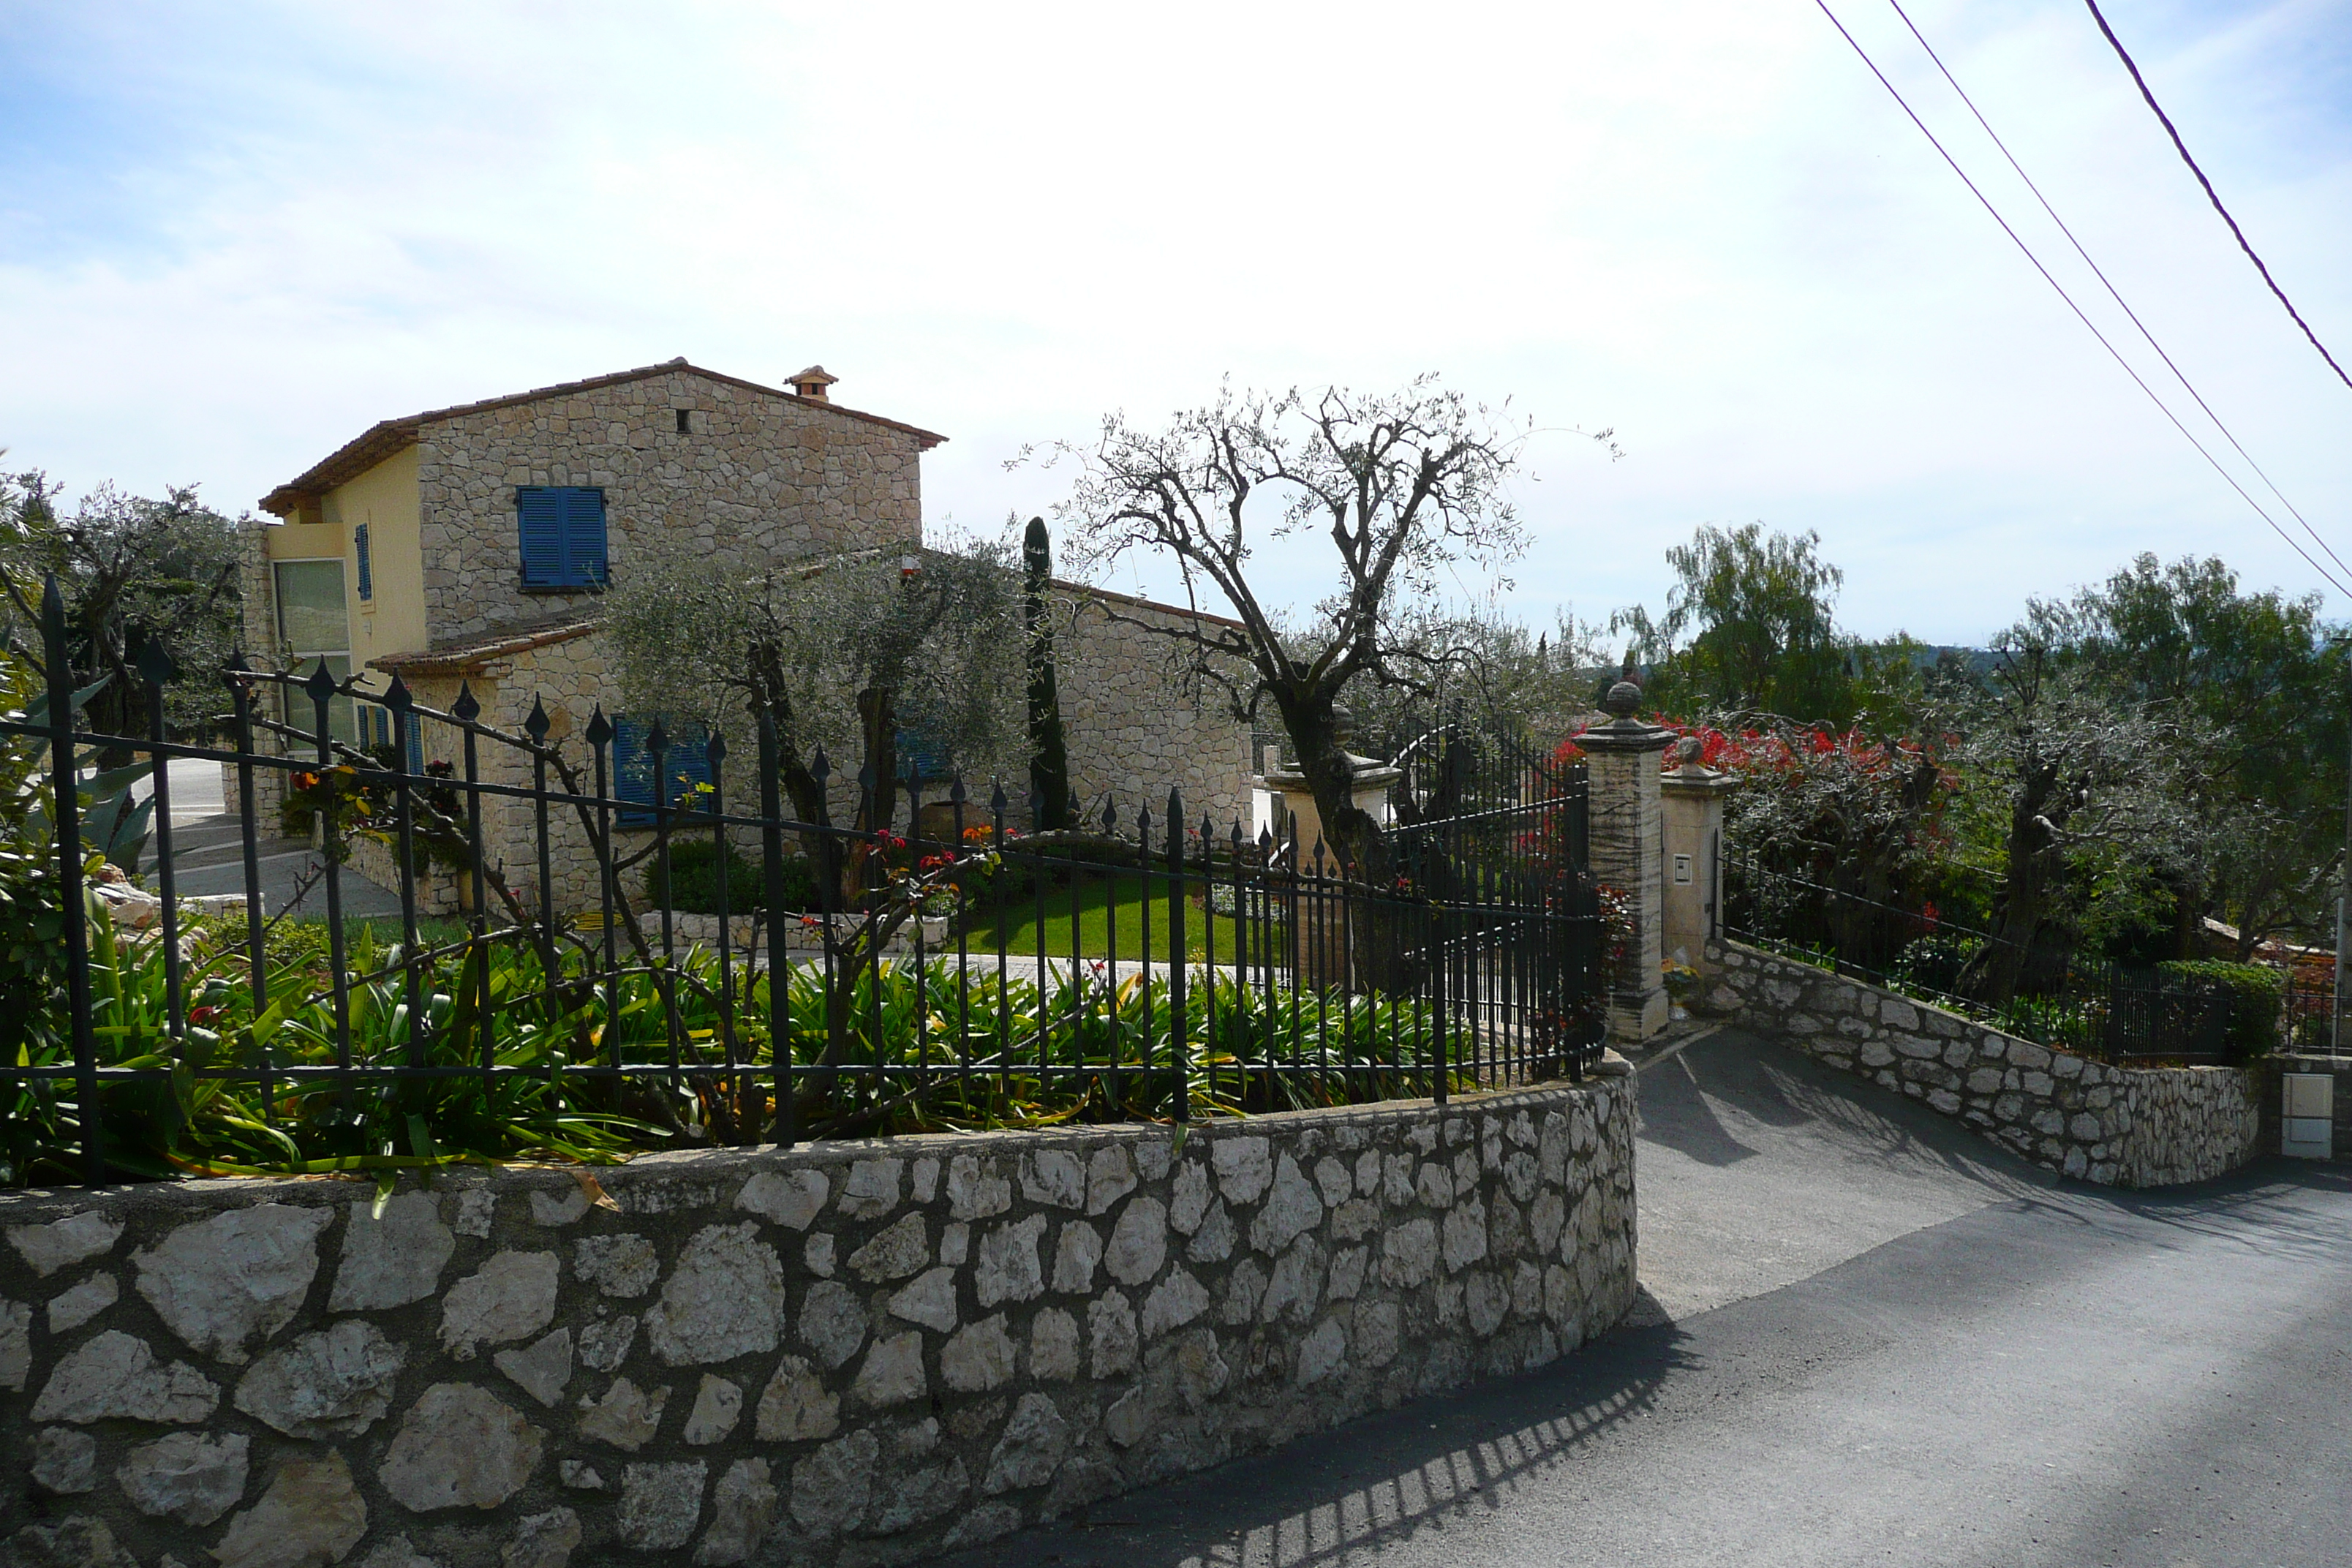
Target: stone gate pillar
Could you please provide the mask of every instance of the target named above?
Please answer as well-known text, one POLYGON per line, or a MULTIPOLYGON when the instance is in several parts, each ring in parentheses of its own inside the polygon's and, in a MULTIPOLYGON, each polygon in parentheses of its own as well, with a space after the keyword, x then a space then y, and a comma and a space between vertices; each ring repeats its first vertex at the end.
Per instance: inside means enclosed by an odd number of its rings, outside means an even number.
POLYGON ((1677 748, 1679 766, 1662 778, 1664 876, 1662 943, 1664 960, 1706 970, 1706 943, 1717 935, 1720 917, 1722 832, 1725 797, 1739 781, 1727 772, 1708 769, 1699 762, 1702 742, 1694 736, 1683 738, 1677 748))
POLYGON ((1627 896, 1633 926, 1630 955, 1611 1001, 1612 1037, 1635 1042, 1659 1032, 1669 1019, 1669 1000, 1663 985, 1664 879, 1661 755, 1677 738, 1674 731, 1641 721, 1634 716, 1643 696, 1640 686, 1626 679, 1613 685, 1601 702, 1613 721, 1586 730, 1575 742, 1588 755, 1591 819, 1590 858, 1594 879, 1627 896))

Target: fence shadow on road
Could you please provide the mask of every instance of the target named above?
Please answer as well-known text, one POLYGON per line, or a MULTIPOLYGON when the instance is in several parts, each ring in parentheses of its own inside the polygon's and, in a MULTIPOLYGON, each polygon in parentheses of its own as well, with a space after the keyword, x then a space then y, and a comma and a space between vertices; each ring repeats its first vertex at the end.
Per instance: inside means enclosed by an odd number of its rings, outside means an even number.
POLYGON ((1189 1478, 1100 1501, 1055 1524, 941 1561, 941 1568, 1051 1563, 1076 1568, 1311 1568, 1382 1546, 1482 1510, 1499 1510, 1538 1476, 1575 1461, 1585 1448, 1653 1408, 1666 1380, 1694 1364, 1684 1338, 1643 1292, 1622 1327, 1546 1369, 1420 1400, 1189 1478))

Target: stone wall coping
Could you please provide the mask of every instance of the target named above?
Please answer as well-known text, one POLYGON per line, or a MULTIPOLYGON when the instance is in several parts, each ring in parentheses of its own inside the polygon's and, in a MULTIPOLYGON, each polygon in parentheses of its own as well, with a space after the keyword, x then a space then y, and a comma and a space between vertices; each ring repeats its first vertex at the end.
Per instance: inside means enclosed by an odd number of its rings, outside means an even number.
POLYGON ((1831 1068, 1854 1073, 1951 1116, 2035 1163, 2097 1184, 2150 1188, 2205 1180, 2242 1164, 2258 1151, 2263 1113, 2259 1070, 2240 1066, 2119 1066, 2035 1042, 1810 963, 1717 938, 1707 945, 1713 967, 1705 1010, 1739 1018, 1831 1068))
POLYGON ((1783 964, 1834 979, 1857 990, 1914 1007, 1922 1014, 1947 1020, 1965 1030, 2006 1042, 2027 1045, 2082 1063, 2084 1068, 2116 1074, 2170 1073, 2244 1073, 2245 1068, 2210 1064, 2185 1064, 2165 1067, 2119 1064, 2011 1034, 1992 1025, 1913 996, 1794 958, 1719 937, 1709 945, 1755 960, 1783 964))
MULTIPOLYGON (((1173 1138, 1174 1123, 1147 1121, 910 1134, 853 1140, 814 1140, 785 1148, 778 1145, 649 1151, 614 1166, 502 1163, 437 1168, 431 1173, 433 1190, 574 1193, 586 1176, 625 1208, 628 1189, 646 1182, 694 1179, 720 1180, 777 1167, 831 1168, 881 1157, 943 1157, 958 1153, 1003 1155, 1173 1138)), ((201 1178, 87 1188, 26 1188, 0 1193, 0 1224, 32 1224, 74 1212, 135 1207, 216 1211, 226 1198, 294 1205, 341 1205, 374 1187, 373 1173, 341 1174, 201 1178)), ((1187 1141, 1252 1136, 1300 1126, 1366 1126, 1424 1119, 1433 1110, 1467 1113, 1548 1107, 1616 1081, 1590 1078, 1580 1085, 1564 1080, 1534 1088, 1465 1092, 1453 1097, 1441 1108, 1430 1099, 1384 1100, 1351 1106, 1310 1108, 1188 1124, 1187 1141)), ((401 1191, 420 1189, 415 1172, 402 1172, 401 1191)))

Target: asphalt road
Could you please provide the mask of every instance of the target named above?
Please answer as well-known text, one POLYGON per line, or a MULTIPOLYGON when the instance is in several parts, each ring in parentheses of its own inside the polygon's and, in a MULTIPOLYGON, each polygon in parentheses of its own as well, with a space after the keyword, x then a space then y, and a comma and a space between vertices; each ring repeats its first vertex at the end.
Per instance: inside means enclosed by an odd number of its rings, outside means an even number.
POLYGON ((1646 1300, 1633 1321, 1549 1370, 1371 1416, 1283 1451, 1097 1505, 1083 1516, 948 1562, 1133 1568, 1292 1564, 1934 1565, 2323 1568, 2352 1562, 2352 1170, 2271 1161, 2200 1187, 2133 1195, 2063 1184, 2012 1161, 1907 1101, 1825 1073, 1784 1049, 1721 1033, 1644 1065, 1641 1172, 1646 1300))

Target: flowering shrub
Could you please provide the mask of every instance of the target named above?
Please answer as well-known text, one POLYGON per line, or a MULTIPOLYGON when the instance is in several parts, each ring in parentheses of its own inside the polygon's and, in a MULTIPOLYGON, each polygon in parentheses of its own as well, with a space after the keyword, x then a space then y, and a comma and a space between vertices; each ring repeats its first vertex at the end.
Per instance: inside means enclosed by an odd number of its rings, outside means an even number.
MULTIPOLYGON (((1769 722, 1728 727, 1703 721, 1666 720, 1665 727, 1699 742, 1698 760, 1705 767, 1734 773, 1743 784, 1726 803, 1726 850, 1736 860, 1755 857, 1770 869, 1829 889, 1825 894, 1780 890, 1802 907, 1739 908, 1765 894, 1735 879, 1733 922, 1752 931, 1768 926, 1787 940, 1820 946, 1855 963, 1884 970, 1907 942, 1934 929, 1937 900, 1970 896, 1970 875, 1962 869, 1948 819, 1959 781, 1943 760, 1944 738, 1882 738, 1855 728, 1769 722)), ((1554 753, 1560 763, 1584 755, 1572 734, 1554 753)), ((1659 764, 1670 773, 1681 766, 1680 746, 1664 751, 1659 764)))

